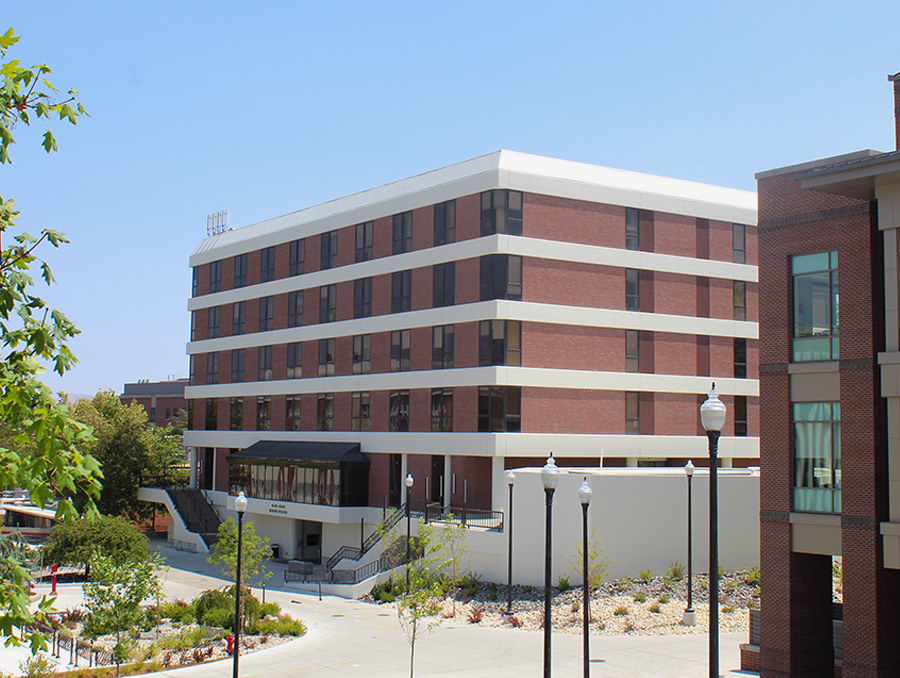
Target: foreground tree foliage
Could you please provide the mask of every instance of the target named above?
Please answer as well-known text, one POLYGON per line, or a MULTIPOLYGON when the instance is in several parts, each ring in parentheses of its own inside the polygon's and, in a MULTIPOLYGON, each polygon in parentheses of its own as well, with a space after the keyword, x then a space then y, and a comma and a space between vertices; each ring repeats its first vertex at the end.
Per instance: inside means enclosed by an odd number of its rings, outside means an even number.
POLYGON ((86 567, 86 574, 90 577, 90 565, 97 556, 102 554, 114 563, 119 564, 129 561, 142 561, 147 559, 150 554, 148 538, 126 519, 116 516, 102 516, 91 519, 83 518, 67 523, 56 524, 45 544, 44 559, 49 564, 80 565, 86 567))
MULTIPOLYGON (((57 247, 67 241, 60 232, 46 229, 36 236, 24 232, 14 233, 17 214, 13 200, 4 195, 0 199, 0 377, 0 418, 6 431, 0 451, 0 486, 27 489, 38 506, 60 498, 57 516, 62 521, 72 520, 78 515, 72 499, 80 495, 84 512, 95 513, 93 500, 99 493, 101 473, 98 463, 86 450, 92 439, 87 427, 73 419, 67 406, 58 404, 50 391, 37 377, 48 363, 57 374, 64 374, 76 361, 66 342, 79 331, 64 314, 49 307, 35 292, 31 269, 37 268, 42 281, 49 285, 54 281, 50 266, 38 256, 38 247, 57 247)), ((27 68, 6 56, 8 51, 19 39, 11 29, 0 36, 0 164, 10 163, 10 148, 16 141, 13 130, 39 120, 49 122, 52 115, 75 124, 79 117, 86 114, 73 89, 63 96, 46 80, 51 71, 45 64, 27 68)), ((0 554, 0 632, 9 644, 21 642, 12 636, 12 628, 25 625, 50 609, 50 600, 42 600, 35 613, 29 607, 29 576, 27 570, 13 559, 0 554)), ((47 152, 56 150, 56 141, 48 126, 41 143, 47 152)), ((43 645, 42 635, 35 633, 28 637, 34 650, 43 645)))
POLYGON ((145 409, 135 401, 125 406, 113 391, 101 391, 91 399, 81 399, 72 407, 75 418, 92 428, 95 438, 89 449, 104 469, 104 483, 96 506, 104 514, 125 516, 138 522, 153 516, 154 505, 138 500, 138 490, 146 479, 155 479, 165 474, 169 468, 182 463, 184 455, 180 437, 167 428, 147 427, 148 417, 145 409))

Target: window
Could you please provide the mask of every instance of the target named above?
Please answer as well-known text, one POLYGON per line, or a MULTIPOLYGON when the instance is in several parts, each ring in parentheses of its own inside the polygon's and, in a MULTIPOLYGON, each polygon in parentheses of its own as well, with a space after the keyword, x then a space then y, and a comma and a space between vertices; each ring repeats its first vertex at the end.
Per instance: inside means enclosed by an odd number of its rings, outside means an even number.
POLYGON ((733 226, 733 262, 742 264, 746 263, 746 225, 735 223, 733 226))
POLYGON ((455 262, 448 262, 434 265, 433 270, 433 308, 449 306, 455 304, 455 262))
POLYGON ((198 267, 192 267, 192 297, 196 297, 198 293, 199 285, 198 267))
POLYGON ((213 293, 221 291, 222 283, 222 260, 210 262, 209 269, 209 292, 213 293))
POLYGON ((636 435, 640 433, 639 398, 639 393, 635 392, 625 392, 625 433, 636 435))
POLYGON ((747 396, 734 396, 734 435, 738 437, 746 437, 748 433, 747 400, 747 396))
POLYGON ((230 398, 230 405, 229 429, 233 431, 238 431, 243 429, 243 398, 230 398))
POLYGON ((271 296, 260 298, 259 313, 259 324, 258 328, 260 332, 269 331, 274 330, 274 297, 271 296))
POLYGON ((351 431, 369 431, 370 396, 369 392, 357 392, 352 394, 351 407, 351 431))
POLYGON ((337 265, 338 230, 321 234, 320 270, 324 270, 332 268, 337 265))
POLYGON ((496 234, 523 235, 523 194, 517 191, 503 190, 494 190, 481 193, 481 236, 496 234))
POLYGON ((216 306, 208 308, 208 329, 207 338, 212 339, 220 336, 221 314, 221 307, 216 306))
POLYGON ((318 343, 318 376, 333 376, 335 366, 334 362, 335 344, 335 338, 321 339, 318 343))
POLYGON ((480 386, 479 391, 479 401, 478 428, 479 432, 519 432, 521 428, 521 387, 515 386, 480 386))
POLYGON ((734 378, 747 378, 747 342, 745 338, 734 338, 733 342, 734 356, 734 378))
POLYGON ((290 379, 295 378, 300 378, 302 375, 302 343, 292 343, 287 345, 287 365, 286 378, 290 379))
POLYGON ((374 227, 373 221, 363 223, 357 224, 355 228, 355 262, 361 262, 373 259, 374 227))
POLYGON ((410 338, 411 332, 408 330, 391 331, 390 364, 390 371, 394 372, 399 371, 410 371, 410 338))
POLYGON ((207 353, 206 372, 206 384, 219 384, 219 353, 217 352, 207 353))
POLYGON ((353 337, 352 360, 352 372, 355 374, 369 373, 371 366, 371 335, 358 335, 353 337))
POLYGON ((292 276, 303 274, 305 271, 305 239, 300 239, 291 242, 289 246, 289 275, 292 276))
POLYGON ((434 205, 434 246, 455 242, 456 210, 456 200, 452 200, 434 205))
POLYGON ((394 255, 411 251, 412 247, 412 227, 413 213, 411 211, 393 216, 393 243, 392 252, 394 255))
POLYGON ((626 208, 625 235, 626 233, 626 249, 640 251, 640 210, 635 208, 626 208))
POLYGON ((479 322, 479 329, 480 338, 479 345, 479 366, 504 365, 521 366, 521 321, 493 320, 479 322))
POLYGON ((263 381, 272 380, 272 346, 262 346, 258 348, 258 360, 257 381, 263 381))
POLYGON ((303 322, 304 296, 303 290, 288 293, 288 327, 297 327, 302 326, 303 322))
POLYGON ((793 296, 793 361, 835 360, 839 358, 839 304, 838 281, 838 255, 836 251, 792 256, 793 296))
POLYGON ((396 313, 409 311, 411 307, 411 270, 405 270, 392 273, 392 282, 391 313, 396 313))
POLYGON ((372 313, 372 277, 354 280, 354 318, 370 317, 372 313))
POLYGON ((452 432, 453 428, 453 388, 442 388, 440 389, 432 389, 431 394, 431 432, 452 432))
POLYGON ((285 430, 290 431, 297 431, 301 430, 301 396, 297 395, 287 396, 286 401, 285 430))
POLYGON ((266 431, 270 430, 271 426, 270 412, 271 398, 268 396, 257 396, 257 408, 256 431, 266 431))
POLYGON ((625 365, 625 372, 640 372, 640 335, 638 330, 626 330, 625 365))
POLYGON ((197 312, 193 311, 191 314, 191 324, 190 337, 191 341, 196 341, 196 331, 197 319, 196 321, 197 312))
POLYGON ((193 430, 195 429, 194 417, 195 413, 195 399, 188 400, 188 429, 193 430))
POLYGON ((317 403, 317 430, 322 431, 329 431, 333 430, 334 418, 334 394, 318 394, 317 403))
POLYGON ((189 355, 189 385, 193 385, 196 384, 196 363, 194 355, 189 355))
POLYGON ((275 247, 269 247, 261 250, 260 269, 260 282, 262 283, 274 280, 275 276, 275 247))
POLYGON ((320 296, 319 319, 320 323, 334 322, 336 319, 336 284, 320 286, 319 290, 320 296))
POLYGON ((505 299, 521 301, 522 297, 522 256, 493 254, 480 257, 480 297, 481 301, 495 299, 505 299))
POLYGON ((446 325, 444 326, 433 327, 432 365, 432 369, 454 368, 454 325, 446 325))
POLYGON ((232 336, 235 336, 244 334, 246 330, 246 301, 241 301, 233 304, 232 319, 232 336))
POLYGON ((840 403, 821 402, 817 403, 793 403, 792 408, 794 436, 794 475, 793 506, 796 511, 841 513, 841 456, 840 433, 840 403))
POLYGON ((234 257, 234 288, 239 288, 247 285, 248 254, 244 253, 234 257))
POLYGON ((231 383, 240 383, 244 381, 245 349, 234 349, 231 353, 231 383))
POLYGON ((639 270, 635 269, 626 269, 625 274, 625 291, 626 311, 640 312, 640 289, 639 270))
POLYGON ((746 281, 733 281, 733 313, 734 319, 744 321, 747 319, 746 314, 746 281))
POLYGON ((409 431, 409 390, 402 390, 400 391, 391 391, 389 395, 389 430, 393 432, 402 432, 409 431))
POLYGON ((217 399, 211 398, 213 399, 206 399, 205 404, 206 408, 205 417, 205 430, 212 431, 217 429, 217 403, 218 403, 217 399))

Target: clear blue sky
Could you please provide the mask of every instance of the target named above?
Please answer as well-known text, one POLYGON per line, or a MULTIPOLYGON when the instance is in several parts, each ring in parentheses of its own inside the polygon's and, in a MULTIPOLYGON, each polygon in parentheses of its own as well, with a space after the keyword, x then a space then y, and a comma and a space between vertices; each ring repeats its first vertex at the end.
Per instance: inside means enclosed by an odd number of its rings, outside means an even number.
POLYGON ((900 3, 894 1, 614 2, 296 2, 30 1, 5 4, 2 30, 12 25, 23 38, 8 57, 50 64, 57 87, 76 87, 92 117, 73 128, 56 124, 60 152, 47 157, 38 147, 40 130, 19 130, 12 165, 0 167, 0 196, 16 199, 22 227, 34 232, 45 226, 68 232, 73 245, 46 254, 60 283, 45 295, 84 331, 72 344, 81 363, 63 379, 47 377, 52 388, 83 395, 137 380, 187 374, 189 255, 205 235, 206 215, 229 207, 235 228, 501 148, 753 190, 756 171, 864 148, 894 149, 892 93, 886 75, 900 70, 896 38, 900 3))

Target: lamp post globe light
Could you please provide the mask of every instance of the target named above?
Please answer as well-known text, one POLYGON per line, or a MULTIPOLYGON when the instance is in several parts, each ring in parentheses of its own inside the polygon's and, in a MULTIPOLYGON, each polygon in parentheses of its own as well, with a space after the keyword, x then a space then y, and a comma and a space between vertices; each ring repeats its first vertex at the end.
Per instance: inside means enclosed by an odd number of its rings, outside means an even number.
POLYGON ((552 623, 551 600, 551 559, 552 537, 552 509, 553 495, 559 479, 560 471, 557 467, 551 452, 541 472, 541 480, 545 492, 546 514, 546 521, 545 534, 546 538, 545 551, 545 589, 544 622, 544 643, 543 674, 545 678, 551 678, 551 631, 552 623))
POLYGON ((589 655, 589 637, 590 603, 589 561, 588 518, 588 510, 592 495, 592 491, 585 476, 583 482, 578 491, 579 499, 582 507, 583 521, 583 541, 582 545, 583 555, 583 670, 584 678, 588 678, 590 674, 589 655))
POLYGON ((242 529, 243 517, 248 505, 248 501, 242 490, 235 500, 235 509, 238 515, 238 531, 235 596, 234 632, 233 673, 233 678, 238 678, 239 674, 239 661, 240 637, 242 629, 241 616, 242 564, 241 566, 242 552, 242 529))
POLYGON ((693 627, 696 623, 696 613, 693 609, 692 602, 692 486, 691 482, 694 471, 694 466, 690 459, 684 467, 687 480, 687 582, 688 586, 687 595, 687 607, 684 612, 682 624, 693 627))
POLYGON ((506 613, 507 615, 511 614, 512 598, 512 560, 513 556, 512 549, 513 544, 512 539, 512 531, 513 527, 512 523, 513 515, 513 491, 515 480, 515 473, 511 470, 507 470, 505 474, 509 489, 509 500, 507 528, 508 534, 508 603, 506 613))
POLYGON ((726 417, 726 407, 719 399, 714 382, 707 399, 700 407, 701 422, 707 433, 709 449, 710 486, 709 493, 710 506, 709 561, 709 678, 719 678, 719 659, 718 614, 719 610, 718 589, 718 508, 717 485, 717 463, 718 442, 726 417))
POLYGON ((414 483, 414 478, 409 472, 405 480, 406 490, 406 499, 405 503, 406 511, 407 530, 406 551, 406 578, 407 592, 409 588, 410 548, 411 532, 411 512, 410 508, 411 494, 411 490, 414 483))

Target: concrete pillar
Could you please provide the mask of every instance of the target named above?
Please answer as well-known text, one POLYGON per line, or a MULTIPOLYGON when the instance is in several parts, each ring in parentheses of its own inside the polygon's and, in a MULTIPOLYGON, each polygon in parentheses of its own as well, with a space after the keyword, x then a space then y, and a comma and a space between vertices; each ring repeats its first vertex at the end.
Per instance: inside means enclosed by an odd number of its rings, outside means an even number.
POLYGON ((443 494, 444 500, 444 507, 451 506, 452 487, 451 454, 444 454, 444 490, 443 494))
POLYGON ((197 468, 197 448, 193 446, 189 446, 187 449, 188 453, 188 457, 190 478, 189 483, 191 488, 195 489, 198 487, 197 468))

